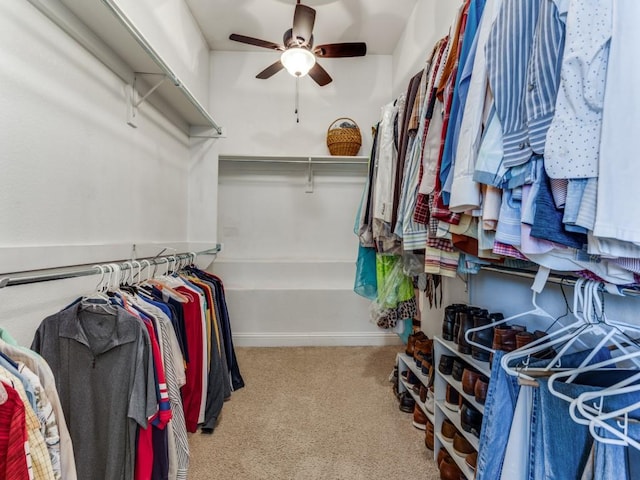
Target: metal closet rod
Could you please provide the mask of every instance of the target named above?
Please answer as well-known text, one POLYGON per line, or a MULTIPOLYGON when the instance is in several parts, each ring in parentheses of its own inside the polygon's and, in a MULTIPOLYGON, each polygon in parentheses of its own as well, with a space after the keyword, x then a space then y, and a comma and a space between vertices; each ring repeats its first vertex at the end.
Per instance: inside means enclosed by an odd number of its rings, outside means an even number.
MULTIPOLYGON (((90 266, 85 264, 81 265, 76 265, 45 269, 10 273, 5 276, 0 276, 0 288, 11 286, 29 284, 95 275, 102 273, 101 269, 95 265, 90 266)), ((160 255, 167 249, 163 249, 159 254, 154 257, 147 257, 133 260, 138 263, 144 260, 149 261, 150 265, 168 264, 169 259, 186 259, 194 256, 215 255, 221 250, 220 244, 213 248, 196 252, 185 252, 177 254, 167 255, 160 255)), ((139 267, 131 265, 132 260, 128 261, 119 260, 115 262, 101 262, 100 265, 116 264, 122 270, 126 270, 139 267)), ((146 267, 146 262, 142 267, 146 267)))
MULTIPOLYGON (((517 268, 502 267, 497 265, 488 265, 480 267, 482 271, 489 271, 523 278, 534 279, 536 275, 535 271, 517 268)), ((548 283, 561 284, 561 285, 574 286, 578 277, 570 275, 566 275, 551 274, 547 280, 548 283)), ((627 296, 640 296, 640 290, 629 287, 619 287, 620 292, 627 296)))

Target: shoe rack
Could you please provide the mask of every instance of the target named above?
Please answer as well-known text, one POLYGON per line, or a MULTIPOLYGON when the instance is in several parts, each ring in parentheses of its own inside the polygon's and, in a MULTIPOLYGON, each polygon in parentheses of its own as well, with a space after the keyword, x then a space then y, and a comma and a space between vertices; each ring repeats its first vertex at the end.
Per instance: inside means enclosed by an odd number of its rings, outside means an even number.
POLYGON ((428 411, 424 403, 420 401, 419 395, 414 392, 412 386, 403 377, 402 373, 409 370, 415 374, 421 384, 428 388, 429 382, 428 376, 423 374, 420 368, 418 368, 413 358, 405 353, 398 353, 396 360, 399 378, 398 389, 401 394, 405 391, 409 393, 427 417, 431 423, 435 425, 434 418, 434 413, 428 411))
POLYGON ((476 360, 471 355, 461 354, 454 342, 445 340, 438 335, 434 339, 434 384, 435 404, 434 419, 435 441, 434 456, 444 446, 468 480, 474 479, 474 471, 466 464, 464 456, 460 456, 454 451, 452 443, 447 441, 441 434, 443 419, 448 418, 473 447, 477 452, 479 445, 479 439, 471 433, 465 431, 462 427, 459 411, 453 411, 445 405, 445 400, 447 385, 451 385, 465 401, 484 414, 484 406, 476 401, 474 396, 470 396, 463 391, 462 384, 450 375, 444 375, 439 371, 440 357, 444 355, 457 357, 483 374, 490 378, 489 363, 476 360))

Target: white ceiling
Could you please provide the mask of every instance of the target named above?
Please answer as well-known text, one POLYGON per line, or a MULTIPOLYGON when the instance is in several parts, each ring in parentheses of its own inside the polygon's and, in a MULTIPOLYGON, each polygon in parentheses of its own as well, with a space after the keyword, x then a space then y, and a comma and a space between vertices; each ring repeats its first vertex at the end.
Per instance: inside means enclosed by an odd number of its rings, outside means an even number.
MULTIPOLYGON (((392 54, 417 0, 303 0, 302 3, 316 9, 316 17, 313 31, 315 44, 362 41, 366 43, 368 53, 388 55, 392 54)), ((264 49, 228 40, 230 34, 235 33, 281 44, 284 32, 291 27, 296 0, 186 0, 209 45, 212 50, 235 51, 267 51, 264 49)))

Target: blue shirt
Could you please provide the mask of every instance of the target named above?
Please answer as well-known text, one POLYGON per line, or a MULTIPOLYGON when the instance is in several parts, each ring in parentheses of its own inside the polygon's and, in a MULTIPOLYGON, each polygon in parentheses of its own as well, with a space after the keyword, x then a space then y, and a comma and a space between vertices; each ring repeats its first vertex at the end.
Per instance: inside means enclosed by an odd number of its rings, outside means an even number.
POLYGON ((503 129, 504 165, 510 167, 526 163, 532 155, 532 150, 529 144, 524 95, 527 78, 527 71, 531 55, 539 12, 543 0, 511 0, 503 2, 489 36, 485 49, 489 82, 493 92, 496 110, 503 129))
POLYGON ((471 0, 468 11, 467 20, 460 52, 459 63, 449 119, 449 127, 446 133, 444 148, 441 162, 440 179, 442 187, 442 197, 445 205, 449 205, 449 189, 445 190, 447 179, 451 170, 458 135, 465 103, 468 90, 468 82, 465 90, 461 90, 460 87, 463 77, 462 67, 466 65, 467 59, 471 58, 471 65, 475 56, 475 37, 479 27, 486 0, 471 0))

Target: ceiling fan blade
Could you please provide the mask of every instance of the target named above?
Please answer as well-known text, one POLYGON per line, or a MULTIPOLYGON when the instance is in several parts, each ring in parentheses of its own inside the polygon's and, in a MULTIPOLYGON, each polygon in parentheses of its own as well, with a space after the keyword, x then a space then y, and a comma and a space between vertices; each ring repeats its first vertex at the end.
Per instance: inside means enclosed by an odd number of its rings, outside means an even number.
POLYGON ((292 31, 294 39, 298 39, 300 45, 307 45, 311 38, 315 19, 316 11, 312 8, 299 3, 296 6, 294 14, 292 31))
POLYGON ((356 57, 366 55, 367 48, 366 43, 360 42, 352 42, 348 43, 340 43, 320 45, 314 48, 314 52, 317 56, 325 58, 356 57))
POLYGON ((256 75, 256 78, 261 79, 265 79, 269 78, 284 68, 284 66, 281 62, 280 60, 279 60, 274 63, 256 75))
POLYGON ((311 69, 308 74, 318 85, 322 86, 326 85, 332 81, 332 79, 325 69, 316 62, 314 66, 311 69))
POLYGON ((236 34, 231 34, 228 39, 239 42, 264 48, 283 51, 284 47, 283 46, 272 42, 259 39, 242 35, 236 34))

